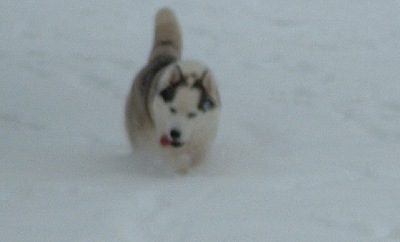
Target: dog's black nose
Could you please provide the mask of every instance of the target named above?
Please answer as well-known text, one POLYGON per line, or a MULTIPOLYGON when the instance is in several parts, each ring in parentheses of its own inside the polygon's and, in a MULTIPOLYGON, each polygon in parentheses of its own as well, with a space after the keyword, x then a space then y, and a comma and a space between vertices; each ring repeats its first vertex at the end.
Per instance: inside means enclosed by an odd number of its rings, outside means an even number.
POLYGON ((181 134, 181 133, 180 131, 176 129, 172 129, 170 133, 171 138, 175 140, 180 138, 181 134))

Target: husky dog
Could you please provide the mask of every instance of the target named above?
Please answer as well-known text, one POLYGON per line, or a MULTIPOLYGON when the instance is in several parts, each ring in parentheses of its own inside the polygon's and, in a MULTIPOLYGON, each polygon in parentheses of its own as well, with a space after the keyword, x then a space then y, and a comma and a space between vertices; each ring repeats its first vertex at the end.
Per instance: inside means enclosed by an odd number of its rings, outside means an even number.
POLYGON ((135 149, 144 149, 154 152, 154 148, 161 152, 161 157, 170 162, 177 171, 184 173, 192 166, 204 160, 208 153, 215 138, 217 130, 221 103, 216 83, 210 69, 203 64, 195 61, 181 60, 182 48, 182 38, 179 24, 172 10, 168 8, 163 8, 158 11, 155 21, 155 34, 152 49, 147 63, 135 78, 126 103, 125 116, 126 129, 132 145, 135 149))

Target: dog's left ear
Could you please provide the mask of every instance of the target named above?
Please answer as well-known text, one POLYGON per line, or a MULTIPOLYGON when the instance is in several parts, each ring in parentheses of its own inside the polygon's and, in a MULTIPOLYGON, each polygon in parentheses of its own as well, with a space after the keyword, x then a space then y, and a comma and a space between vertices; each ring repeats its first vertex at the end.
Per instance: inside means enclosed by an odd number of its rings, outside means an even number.
POLYGON ((207 94, 214 100, 218 102, 219 102, 219 95, 217 86, 216 86, 214 78, 212 74, 213 73, 208 70, 205 70, 202 75, 201 78, 202 85, 207 94))
POLYGON ((211 73, 207 70, 205 70, 202 74, 200 78, 196 81, 195 86, 200 89, 201 93, 201 96, 199 104, 199 109, 204 112, 205 112, 212 109, 216 106, 215 100, 217 100, 218 96, 212 77, 211 73))
POLYGON ((208 70, 207 69, 202 73, 201 77, 197 80, 197 82, 201 83, 202 88, 203 86, 205 90, 208 94, 211 94, 213 88, 212 85, 211 76, 208 70))

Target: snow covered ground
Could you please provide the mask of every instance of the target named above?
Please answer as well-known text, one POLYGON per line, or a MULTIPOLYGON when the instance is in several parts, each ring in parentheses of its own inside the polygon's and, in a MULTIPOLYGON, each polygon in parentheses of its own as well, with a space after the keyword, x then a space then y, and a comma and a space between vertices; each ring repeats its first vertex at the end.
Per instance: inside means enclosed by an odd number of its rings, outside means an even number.
POLYGON ((400 2, 393 0, 306 0, 191 1, 73 0, 69 1, 49 0, 2 0, 0 8, 0 241, 400 241, 400 2), (154 13, 164 4, 174 8, 181 22, 184 35, 184 57, 202 60, 212 67, 219 81, 224 106, 219 133, 211 158, 186 176, 176 175, 163 164, 132 154, 123 129, 123 105, 134 74, 145 63, 151 43, 154 13))

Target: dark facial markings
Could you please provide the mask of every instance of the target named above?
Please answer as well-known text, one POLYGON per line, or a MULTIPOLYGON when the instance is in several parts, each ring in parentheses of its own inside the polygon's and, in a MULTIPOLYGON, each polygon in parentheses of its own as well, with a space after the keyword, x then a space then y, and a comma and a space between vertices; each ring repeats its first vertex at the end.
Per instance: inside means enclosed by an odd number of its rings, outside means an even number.
POLYGON ((204 95, 203 95, 200 100, 198 107, 202 112, 206 112, 213 109, 215 107, 215 103, 211 100, 211 97, 204 95))
MULTIPOLYGON (((215 102, 214 102, 204 86, 204 79, 208 73, 208 70, 205 70, 202 74, 200 78, 197 78, 192 87, 194 89, 198 89, 200 93, 200 97, 199 102, 197 107, 199 111, 205 112, 209 111, 215 107, 215 102)), ((164 102, 168 103, 172 102, 175 96, 177 90, 179 86, 184 86, 188 85, 187 81, 179 65, 176 66, 179 76, 178 80, 173 82, 168 86, 161 91, 160 95, 164 101, 164 102)), ((196 112, 191 112, 186 116, 189 118, 193 118, 197 116, 196 112)), ((172 114, 176 114, 177 112, 176 108, 171 108, 170 111, 172 114)))

